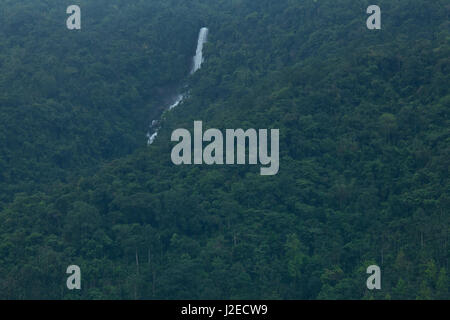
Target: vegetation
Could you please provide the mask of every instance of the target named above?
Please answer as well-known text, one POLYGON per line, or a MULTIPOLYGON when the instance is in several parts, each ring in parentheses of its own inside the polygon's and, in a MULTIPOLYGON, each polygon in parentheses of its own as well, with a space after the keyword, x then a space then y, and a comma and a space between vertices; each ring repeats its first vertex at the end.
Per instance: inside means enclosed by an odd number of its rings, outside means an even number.
POLYGON ((448 3, 444 0, 378 0, 382 13, 382 30, 368 30, 365 23, 368 1, 336 0, 232 0, 116 0, 76 1, 82 9, 82 31, 65 30, 65 8, 72 3, 57 1, 3 1, 0 5, 0 225, 0 299, 449 299, 450 145, 450 28, 448 3), (194 120, 202 120, 204 126, 218 128, 280 128, 280 172, 275 176, 260 176, 258 166, 174 166, 170 160, 170 133, 177 128, 191 128, 194 120), (165 113, 157 140, 147 148, 145 135, 149 122, 160 114, 172 89, 187 78, 199 28, 206 25, 211 33, 205 48, 206 64, 188 80, 189 98, 172 111, 165 113), (65 286, 67 265, 78 264, 82 271, 82 291, 69 291, 65 286), (366 289, 366 268, 375 263, 382 269, 382 291, 366 289))

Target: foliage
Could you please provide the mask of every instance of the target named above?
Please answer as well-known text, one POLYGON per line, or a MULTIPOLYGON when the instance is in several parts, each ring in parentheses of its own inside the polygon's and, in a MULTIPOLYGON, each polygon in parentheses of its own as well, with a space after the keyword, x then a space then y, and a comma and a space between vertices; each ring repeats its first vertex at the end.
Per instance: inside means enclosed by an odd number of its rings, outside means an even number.
POLYGON ((84 18, 81 33, 55 27, 64 21, 65 3, 27 1, 5 1, 1 3, 0 60, 0 155, 2 202, 0 214, 0 298, 106 299, 449 299, 448 248, 450 198, 449 167, 450 56, 448 6, 445 0, 379 1, 383 13, 382 30, 368 31, 365 24, 368 1, 334 0, 275 1, 167 0, 80 1, 84 18), (256 166, 174 166, 170 160, 170 133, 177 128, 192 128, 193 120, 202 120, 205 126, 217 128, 280 128, 280 172, 275 176, 260 176, 256 166), (205 48, 206 64, 188 80, 189 98, 165 115, 157 140, 149 147, 145 146, 146 125, 163 110, 165 97, 187 76, 200 26, 210 27, 210 38, 205 48), (65 289, 65 268, 73 263, 82 267, 82 290, 74 293, 65 289), (377 263, 382 269, 382 291, 366 290, 366 266, 377 263))

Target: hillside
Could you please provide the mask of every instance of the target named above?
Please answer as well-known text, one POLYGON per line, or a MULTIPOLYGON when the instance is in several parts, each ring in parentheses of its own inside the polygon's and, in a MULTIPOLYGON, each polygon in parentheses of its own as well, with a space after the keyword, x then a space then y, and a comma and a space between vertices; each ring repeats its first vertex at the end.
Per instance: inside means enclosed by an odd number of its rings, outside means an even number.
POLYGON ((0 215, 0 299, 445 299, 449 299, 450 125, 450 37, 449 6, 446 0, 418 0, 378 1, 383 13, 382 30, 369 31, 365 24, 368 1, 337 0, 183 1, 96 1, 78 1, 86 15, 81 33, 64 30, 65 6, 54 1, 6 1, 1 4, 0 59, 0 169, 1 210, 0 215), (280 169, 276 176, 261 176, 257 165, 174 165, 171 161, 171 133, 179 127, 192 131, 196 119, 206 128, 277 128, 280 133, 280 169), (181 83, 187 83, 188 97, 177 107, 163 115, 158 138, 147 147, 145 135, 149 121, 159 115, 173 89, 181 83), (199 28, 207 25, 210 31, 204 50, 205 64, 194 75, 188 76, 199 28), (82 267, 83 289, 77 292, 65 289, 66 267, 74 263, 82 267), (368 291, 366 268, 373 263, 382 268, 382 290, 368 291))

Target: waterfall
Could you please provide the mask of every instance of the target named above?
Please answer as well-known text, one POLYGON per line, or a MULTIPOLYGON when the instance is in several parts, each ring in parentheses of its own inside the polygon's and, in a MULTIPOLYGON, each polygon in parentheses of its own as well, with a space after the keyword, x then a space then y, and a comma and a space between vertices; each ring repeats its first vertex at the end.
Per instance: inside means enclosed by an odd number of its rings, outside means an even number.
POLYGON ((170 105, 168 109, 170 110, 177 106, 179 104, 180 104, 184 97, 184 95, 182 94, 178 94, 174 102, 170 105))
POLYGON ((156 138, 158 134, 158 131, 155 131, 153 134, 147 133, 148 140, 147 144, 148 142, 148 145, 152 144, 156 138))
MULTIPOLYGON (((206 43, 208 35, 209 29, 204 27, 200 29, 197 44, 196 53, 193 59, 193 66, 190 74, 194 74, 198 70, 200 69, 203 62, 204 62, 203 53, 203 47, 204 43, 206 43)), ((153 143, 156 138, 158 134, 159 128, 159 121, 153 120, 151 126, 150 124, 149 130, 147 134, 148 140, 147 144, 149 145, 153 143), (153 133, 150 132, 153 131, 153 133)), ((183 93, 179 93, 175 95, 175 100, 169 105, 168 110, 172 109, 179 105, 183 101, 185 94, 183 93)))
POLYGON ((196 55, 194 57, 194 64, 192 69, 191 74, 195 73, 201 66, 204 60, 203 57, 203 46, 204 44, 207 40, 208 32, 208 28, 204 27, 202 28, 201 28, 199 33, 197 47, 196 51, 196 55))

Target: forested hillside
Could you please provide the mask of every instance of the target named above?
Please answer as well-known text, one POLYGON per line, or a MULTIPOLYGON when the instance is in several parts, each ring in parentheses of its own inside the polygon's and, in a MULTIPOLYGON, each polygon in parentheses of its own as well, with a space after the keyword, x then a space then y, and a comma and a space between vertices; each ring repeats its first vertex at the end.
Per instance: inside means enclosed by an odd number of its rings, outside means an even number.
POLYGON ((0 201, 10 201, 16 192, 30 192, 58 181, 66 181, 81 171, 88 175, 103 160, 111 160, 130 153, 145 143, 145 131, 163 103, 170 88, 184 78, 190 67, 189 63, 195 46, 194 39, 201 24, 196 9, 190 17, 183 14, 191 7, 178 0, 178 11, 173 10, 174 4, 166 1, 109 1, 103 0, 79 1, 83 15, 83 28, 78 32, 71 32, 65 27, 67 2, 55 1, 12 0, 2 1, 0 15, 1 26, 0 31, 0 151, 2 156, 0 161, 0 201))
POLYGON ((450 4, 445 0, 377 0, 382 10, 382 30, 368 30, 366 25, 368 1, 340 0, 177 0, 77 1, 83 12, 83 28, 77 32, 65 29, 67 3, 59 1, 6 1, 0 3, 0 206, 0 299, 449 299, 450 145, 450 21, 450 4), (261 176, 257 165, 174 165, 171 161, 171 132, 179 127, 192 130, 194 120, 201 120, 207 128, 276 128, 280 130, 280 170, 276 176, 261 176), (174 88, 186 81, 189 94, 182 104, 163 115, 160 132, 152 145, 147 147, 145 135, 149 122, 159 116, 174 88), (199 28, 207 25, 210 30, 202 69, 188 77, 199 28), (82 290, 68 291, 65 285, 67 265, 78 264, 82 271, 82 290), (373 263, 382 269, 382 289, 370 291, 366 286, 366 268, 373 263))

